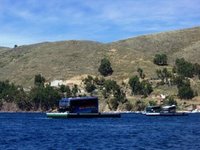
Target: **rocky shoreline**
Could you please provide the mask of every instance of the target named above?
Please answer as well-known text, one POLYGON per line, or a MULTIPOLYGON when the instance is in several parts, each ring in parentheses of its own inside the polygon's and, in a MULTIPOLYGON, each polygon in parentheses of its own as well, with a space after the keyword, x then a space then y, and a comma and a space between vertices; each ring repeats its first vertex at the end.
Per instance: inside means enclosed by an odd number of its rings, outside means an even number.
POLYGON ((22 110, 17 106, 18 105, 13 102, 3 102, 2 106, 0 108, 0 112, 5 113, 3 112, 8 113, 22 112, 27 113, 38 113, 43 112, 45 111, 39 110, 22 110))
MULTIPOLYGON (((52 110, 44 111, 40 109, 36 110, 33 109, 29 110, 22 110, 14 103, 4 102, 0 108, 0 113, 38 113, 53 112, 57 112, 56 108, 55 110, 52 110)), ((105 107, 102 109, 101 107, 100 112, 111 113, 141 113, 144 111, 132 111, 120 110, 112 111, 105 107)), ((197 112, 196 113, 200 112, 198 109, 198 111, 194 110, 192 111, 180 110, 176 111, 178 112, 193 113, 197 112)))

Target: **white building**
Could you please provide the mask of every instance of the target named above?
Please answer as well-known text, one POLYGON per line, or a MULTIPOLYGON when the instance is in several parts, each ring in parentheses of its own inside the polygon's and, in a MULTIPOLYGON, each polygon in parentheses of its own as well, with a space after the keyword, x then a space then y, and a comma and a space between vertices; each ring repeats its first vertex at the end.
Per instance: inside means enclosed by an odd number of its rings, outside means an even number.
POLYGON ((50 85, 50 86, 55 87, 59 87, 60 85, 64 85, 64 82, 61 80, 55 80, 51 82, 50 85))

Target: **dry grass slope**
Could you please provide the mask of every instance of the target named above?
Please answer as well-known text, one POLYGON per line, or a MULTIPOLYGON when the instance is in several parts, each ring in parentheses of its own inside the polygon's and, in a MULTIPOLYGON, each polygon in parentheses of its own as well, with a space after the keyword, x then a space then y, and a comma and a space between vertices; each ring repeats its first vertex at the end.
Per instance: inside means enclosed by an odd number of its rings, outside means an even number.
POLYGON ((162 33, 142 36, 105 44, 89 41, 77 41, 47 42, 24 46, 20 46, 16 48, 10 49, 0 48, 0 80, 8 79, 18 84, 22 84, 25 86, 29 86, 33 84, 34 75, 40 73, 45 76, 47 80, 60 79, 68 79, 72 77, 84 74, 98 75, 98 68, 100 61, 103 57, 108 57, 111 61, 113 67, 114 73, 112 77, 116 79, 125 79, 131 76, 137 69, 138 67, 142 67, 147 77, 155 77, 155 70, 160 68, 152 63, 153 56, 157 53, 166 53, 168 56, 170 65, 173 64, 175 59, 183 57, 193 62, 198 62, 200 57, 200 27, 195 28, 193 28, 162 33))

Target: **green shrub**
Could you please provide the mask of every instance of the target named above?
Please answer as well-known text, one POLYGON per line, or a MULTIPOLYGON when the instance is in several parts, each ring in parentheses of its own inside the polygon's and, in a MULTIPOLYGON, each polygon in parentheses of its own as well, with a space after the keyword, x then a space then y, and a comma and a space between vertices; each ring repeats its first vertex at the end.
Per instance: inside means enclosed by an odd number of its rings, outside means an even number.
POLYGON ((177 105, 177 101, 175 100, 173 96, 169 96, 167 97, 166 97, 163 104, 166 105, 171 105, 169 106, 173 105, 177 105))
POLYGON ((156 54, 153 60, 154 64, 159 65, 163 65, 161 66, 166 65, 167 65, 167 55, 165 54, 156 54))
POLYGON ((183 58, 179 59, 176 59, 175 65, 176 71, 179 75, 181 75, 185 77, 193 77, 194 73, 194 68, 193 64, 187 61, 183 58))
POLYGON ((129 84, 131 88, 133 94, 137 95, 141 94, 139 95, 144 95, 145 97, 149 95, 153 90, 152 86, 151 85, 147 80, 143 80, 142 82, 139 81, 139 77, 138 76, 134 76, 129 79, 129 84))
POLYGON ((113 71, 113 69, 112 69, 110 61, 106 58, 103 58, 101 61, 101 63, 98 69, 98 71, 99 71, 101 75, 105 76, 112 75, 113 71))
POLYGON ((125 110, 130 111, 133 109, 133 105, 128 101, 123 104, 125 109, 125 110))
POLYGON ((145 109, 146 105, 145 105, 144 101, 140 100, 138 100, 136 101, 134 106, 136 111, 143 111, 145 109))
MULTIPOLYGON (((96 88, 94 80, 92 76, 89 76, 83 80, 83 82, 85 86, 86 91, 89 93, 93 92, 96 88)), ((97 80, 96 77, 95 79, 97 80)))
POLYGON ((180 86, 178 89, 178 96, 182 99, 192 99, 194 97, 194 93, 191 87, 186 85, 182 85, 184 86, 180 86))
POLYGON ((111 111, 112 110, 117 110, 119 104, 117 100, 114 98, 112 98, 108 100, 108 105, 111 111))
POLYGON ((153 100, 150 100, 149 102, 149 106, 156 106, 157 104, 157 102, 153 100))
POLYGON ((45 80, 45 79, 41 74, 37 74, 36 76, 35 74, 34 83, 36 86, 44 86, 45 80))

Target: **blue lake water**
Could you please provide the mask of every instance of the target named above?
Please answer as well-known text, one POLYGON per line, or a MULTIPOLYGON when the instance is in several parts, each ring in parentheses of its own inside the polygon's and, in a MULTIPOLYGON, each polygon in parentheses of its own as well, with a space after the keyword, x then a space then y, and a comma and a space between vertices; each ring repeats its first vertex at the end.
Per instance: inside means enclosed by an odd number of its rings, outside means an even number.
POLYGON ((6 149, 11 150, 34 150, 45 149, 49 150, 60 149, 78 149, 83 150, 110 149, 117 150, 115 149, 124 150, 128 149, 143 150, 155 150, 170 149, 174 150, 178 149, 183 150, 196 150, 200 149, 200 114, 190 114, 189 116, 169 117, 148 117, 141 114, 122 114, 122 118, 100 118, 78 119, 48 119, 45 114, 41 113, 0 113, 0 150, 6 149))

